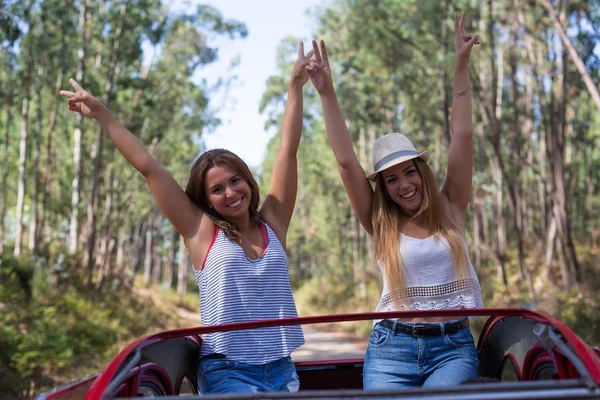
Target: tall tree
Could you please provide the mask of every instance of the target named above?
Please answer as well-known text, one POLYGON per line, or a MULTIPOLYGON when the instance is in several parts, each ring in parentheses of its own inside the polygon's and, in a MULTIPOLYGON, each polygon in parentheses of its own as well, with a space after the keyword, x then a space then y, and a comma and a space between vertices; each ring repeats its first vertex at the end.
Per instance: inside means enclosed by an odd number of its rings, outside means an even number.
POLYGON ((21 254, 22 250, 23 230, 24 226, 23 219, 23 215, 25 199, 25 184, 27 149, 27 141, 29 126, 29 109, 30 94, 33 64, 33 37, 31 33, 31 29, 33 25, 33 15, 32 11, 34 4, 34 0, 29 0, 24 16, 26 23, 26 28, 29 32, 23 41, 27 42, 26 50, 24 54, 24 62, 22 96, 20 129, 19 158, 18 168, 19 172, 18 183, 16 222, 15 244, 13 253, 17 256, 21 254))
MULTIPOLYGON (((75 127, 73 133, 73 154, 74 172, 72 181, 71 200, 71 211, 69 228, 68 245, 69 253, 74 254, 77 248, 79 229, 79 216, 80 188, 82 169, 81 163, 82 131, 83 117, 80 115, 75 115, 75 127)), ((85 71, 88 48, 88 42, 90 39, 90 32, 89 25, 91 22, 88 14, 91 7, 91 0, 80 0, 79 11, 80 40, 77 52, 78 60, 75 75, 75 79, 82 85, 86 85, 86 80, 85 71)))

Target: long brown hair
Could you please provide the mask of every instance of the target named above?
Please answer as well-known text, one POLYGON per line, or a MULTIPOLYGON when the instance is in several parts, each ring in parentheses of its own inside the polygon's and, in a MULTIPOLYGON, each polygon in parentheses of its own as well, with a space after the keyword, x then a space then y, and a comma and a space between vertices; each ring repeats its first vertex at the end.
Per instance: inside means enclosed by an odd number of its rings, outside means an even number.
POLYGON ((377 174, 372 210, 373 239, 375 259, 380 261, 392 298, 400 303, 406 288, 399 248, 400 244, 400 233, 404 224, 411 219, 420 217, 431 234, 441 236, 445 238, 451 250, 456 273, 458 277, 464 277, 467 273, 468 260, 461 233, 455 223, 448 217, 444 211, 440 190, 436 177, 427 163, 420 158, 414 158, 413 162, 423 182, 422 187, 423 196, 420 208, 412 218, 404 214, 400 206, 394 201, 386 190, 382 174, 377 174))
POLYGON ((241 239, 239 228, 224 218, 213 208, 209 206, 205 184, 207 171, 216 166, 228 165, 239 174, 241 178, 247 182, 250 188, 251 194, 249 209, 250 217, 251 221, 257 224, 261 224, 261 219, 258 212, 258 206, 260 199, 260 194, 258 185, 246 163, 236 155, 230 151, 223 149, 214 149, 203 153, 193 165, 190 172, 190 176, 185 191, 188 196, 217 226, 223 230, 227 238, 234 241, 240 241, 241 239))

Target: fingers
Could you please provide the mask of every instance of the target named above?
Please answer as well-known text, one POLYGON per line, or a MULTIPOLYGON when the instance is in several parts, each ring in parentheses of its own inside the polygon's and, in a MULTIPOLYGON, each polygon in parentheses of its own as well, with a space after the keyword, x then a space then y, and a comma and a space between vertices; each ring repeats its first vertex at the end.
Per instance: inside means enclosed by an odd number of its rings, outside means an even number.
POLYGON ((69 81, 73 87, 76 91, 83 91, 83 89, 75 80, 71 78, 69 81))
POLYGON ((479 35, 477 34, 472 34, 470 38, 467 43, 467 46, 470 48, 475 45, 477 44, 481 44, 479 42, 479 35))
POLYGON ((319 63, 322 61, 321 55, 318 48, 316 40, 311 41, 313 45, 313 49, 316 61, 319 63))
POLYGON ((77 95, 76 94, 76 93, 69 91, 62 90, 58 93, 62 96, 66 97, 71 98, 77 95))
POLYGON ((309 65, 312 71, 315 73, 327 72, 329 70, 328 66, 324 66, 320 64, 315 61, 311 60, 310 64, 309 65))
POLYGON ((459 28, 461 33, 464 34, 464 26, 466 14, 465 12, 462 12, 459 22, 459 28))
POLYGON ((454 28, 455 32, 458 31, 458 17, 456 13, 454 13, 454 28))
POLYGON ((85 96, 80 95, 76 95, 68 99, 68 102, 71 106, 71 104, 75 104, 84 101, 85 97, 85 96))
POLYGON ((320 43, 321 47, 322 57, 325 62, 328 62, 328 54, 324 40, 321 40, 320 43))
POLYGON ((304 57, 304 46, 302 41, 300 41, 299 44, 298 54, 298 58, 300 58, 304 57))
POLYGON ((313 56, 314 52, 314 51, 312 48, 304 57, 304 58, 309 59, 313 56))

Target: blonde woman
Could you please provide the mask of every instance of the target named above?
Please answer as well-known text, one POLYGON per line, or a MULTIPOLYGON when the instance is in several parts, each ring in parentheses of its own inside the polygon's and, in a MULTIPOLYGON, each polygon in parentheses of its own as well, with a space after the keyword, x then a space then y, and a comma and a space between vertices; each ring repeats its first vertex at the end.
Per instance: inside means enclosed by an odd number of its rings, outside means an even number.
MULTIPOLYGON (((469 258, 464 237, 465 215, 469 200, 472 181, 473 148, 472 141, 472 106, 468 68, 471 49, 477 43, 478 35, 464 33, 465 13, 459 19, 455 14, 456 59, 454 77, 454 97, 452 109, 452 138, 448 155, 448 167, 444 187, 440 190, 435 175, 427 163, 428 152, 418 152, 407 137, 398 133, 391 133, 376 140, 373 147, 373 173, 367 177, 356 156, 336 98, 325 43, 321 40, 321 48, 313 41, 316 59, 306 67, 312 82, 320 95, 328 137, 339 165, 341 176, 355 213, 373 240, 375 256, 383 273, 384 289, 376 311, 482 308, 481 292, 478 280, 469 258), (375 182, 373 190, 369 180, 375 182)), ((409 320, 382 320, 375 324, 365 358, 363 383, 365 389, 384 389, 421 386, 433 387, 450 386, 477 377, 479 362, 467 318, 456 320, 449 318, 417 318, 409 320)))

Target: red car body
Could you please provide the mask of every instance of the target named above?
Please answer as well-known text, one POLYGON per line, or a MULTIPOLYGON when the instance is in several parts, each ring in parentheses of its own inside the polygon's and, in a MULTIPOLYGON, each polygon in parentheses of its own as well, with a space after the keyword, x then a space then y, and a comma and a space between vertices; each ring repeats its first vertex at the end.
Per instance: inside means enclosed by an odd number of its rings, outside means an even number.
MULTIPOLYGON (((370 392, 362 390, 362 358, 295 362, 301 384, 299 393, 255 394, 247 398, 372 398, 499 399, 600 398, 600 350, 585 343, 566 326, 552 317, 527 309, 484 309, 369 313, 303 317, 293 319, 271 320, 174 330, 147 336, 133 342, 118 354, 101 373, 39 396, 39 400, 84 399, 88 400, 135 397, 150 395, 161 396, 197 395, 197 374, 198 358, 202 334, 220 331, 241 330, 284 325, 300 325, 388 318, 410 318, 430 316, 488 316, 477 343, 482 381, 443 389, 415 389, 392 391, 370 392)), ((213 396, 220 399, 229 396, 213 396)))

